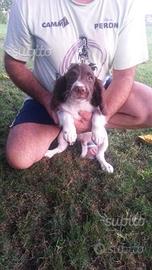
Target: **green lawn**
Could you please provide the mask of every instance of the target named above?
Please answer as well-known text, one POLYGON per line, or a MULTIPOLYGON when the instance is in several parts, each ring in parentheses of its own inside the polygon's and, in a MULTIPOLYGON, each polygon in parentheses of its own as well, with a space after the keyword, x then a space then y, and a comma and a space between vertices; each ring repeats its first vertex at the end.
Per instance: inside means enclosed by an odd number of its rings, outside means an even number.
POLYGON ((4 38, 6 31, 6 26, 2 24, 0 24, 0 64, 1 62, 0 67, 0 72, 4 70, 3 67, 3 44, 4 38))
MULTIPOLYGON (((112 175, 107 175, 101 171, 97 162, 84 159, 80 161, 79 157, 80 149, 79 145, 71 147, 66 151, 50 160, 44 159, 28 170, 18 171, 10 168, 5 159, 4 149, 10 123, 17 112, 23 100, 23 95, 9 80, 3 79, 0 83, 0 190, 0 269, 6 270, 15 269, 31 270, 35 269, 42 270, 142 270, 152 270, 152 208, 151 204, 152 200, 151 186, 152 174, 152 146, 136 143, 137 135, 152 132, 152 129, 130 131, 132 130, 108 130, 110 144, 107 154, 107 158, 113 165, 116 172, 112 175)), ((147 28, 150 57, 149 62, 138 67, 137 79, 152 86, 152 27, 147 28)), ((2 47, 5 31, 5 27, 0 24, 0 62, 2 63, 3 56, 2 47)), ((1 64, 0 73, 5 71, 1 64)))
POLYGON ((4 37, 6 33, 6 25, 2 24, 0 24, 0 39, 4 38, 4 37))

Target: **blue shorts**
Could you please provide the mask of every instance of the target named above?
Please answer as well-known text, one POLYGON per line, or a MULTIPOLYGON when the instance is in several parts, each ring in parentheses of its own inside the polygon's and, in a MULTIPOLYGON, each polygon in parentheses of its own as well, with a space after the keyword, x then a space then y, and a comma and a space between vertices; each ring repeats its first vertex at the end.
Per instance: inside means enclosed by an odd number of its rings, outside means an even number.
MULTIPOLYGON (((25 101, 23 105, 13 122, 10 127, 12 127, 19 124, 26 123, 35 123, 47 125, 55 125, 55 123, 53 119, 50 116, 47 111, 40 103, 33 99, 29 99, 25 101)), ((112 79, 113 78, 109 77, 105 80, 104 84, 105 90, 110 84, 112 79)))
POLYGON ((27 99, 29 100, 25 100, 25 101, 19 112, 13 122, 10 127, 12 127, 19 124, 26 123, 35 123, 49 125, 55 125, 55 123, 53 119, 50 116, 45 108, 40 103, 35 100, 31 99, 27 99))

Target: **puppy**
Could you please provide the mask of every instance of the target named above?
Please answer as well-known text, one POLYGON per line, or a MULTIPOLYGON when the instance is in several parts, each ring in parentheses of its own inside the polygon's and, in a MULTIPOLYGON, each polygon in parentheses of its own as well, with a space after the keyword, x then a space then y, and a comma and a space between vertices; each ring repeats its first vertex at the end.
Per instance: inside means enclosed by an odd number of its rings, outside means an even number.
POLYGON ((51 105, 52 109, 57 112, 59 123, 62 128, 62 130, 58 138, 58 145, 56 149, 46 151, 45 157, 52 158, 55 154, 63 152, 67 148, 68 144, 72 145, 77 139, 81 141, 82 150, 81 157, 85 157, 87 155, 88 149, 92 141, 97 145, 97 150, 96 157, 100 164, 102 169, 107 172, 113 173, 113 168, 105 159, 104 155, 106 150, 108 146, 108 138, 107 133, 105 127, 106 121, 105 117, 102 113, 102 95, 103 87, 101 82, 95 77, 91 67, 85 64, 72 64, 66 74, 58 79, 56 82, 53 94, 51 105), (74 123, 74 119, 80 119, 79 111, 86 111, 92 113, 92 127, 91 132, 82 133, 78 135, 74 123))

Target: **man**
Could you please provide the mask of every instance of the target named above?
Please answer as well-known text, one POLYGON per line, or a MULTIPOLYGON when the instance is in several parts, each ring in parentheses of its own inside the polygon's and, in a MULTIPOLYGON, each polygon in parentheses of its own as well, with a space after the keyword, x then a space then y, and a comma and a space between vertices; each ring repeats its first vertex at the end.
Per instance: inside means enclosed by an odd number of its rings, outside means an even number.
MULTIPOLYGON (((80 61, 84 48, 82 48, 80 58, 80 51, 82 44, 82 36, 86 42, 84 60, 87 55, 87 62, 96 67, 95 72, 100 79, 104 80, 111 70, 112 72, 112 82, 104 94, 107 115, 108 127, 113 128, 131 128, 152 127, 152 88, 134 81, 136 65, 147 60, 147 55, 146 38, 144 26, 144 19, 141 13, 142 8, 138 0, 47 0, 43 2, 40 0, 15 0, 12 6, 5 45, 5 66, 8 73, 13 82, 33 99, 27 100, 13 124, 8 137, 6 151, 8 161, 11 166, 18 169, 24 169, 29 167, 42 158, 52 142, 58 135, 59 129, 53 120, 57 121, 55 116, 50 107, 51 95, 55 79, 66 71, 71 63, 80 61), (33 50, 35 51, 34 60, 34 68, 32 72, 26 67, 26 63, 33 54, 33 50)), ((78 132, 89 130, 91 115, 87 113, 82 112, 80 121, 75 122, 78 132)))

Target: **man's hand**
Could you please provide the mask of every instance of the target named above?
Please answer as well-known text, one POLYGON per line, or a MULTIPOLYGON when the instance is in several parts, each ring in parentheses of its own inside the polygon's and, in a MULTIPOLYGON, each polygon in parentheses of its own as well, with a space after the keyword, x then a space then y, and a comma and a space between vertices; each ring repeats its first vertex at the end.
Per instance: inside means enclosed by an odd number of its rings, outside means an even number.
POLYGON ((81 118, 79 119, 81 120, 76 120, 74 121, 77 132, 77 133, 81 133, 86 132, 91 130, 92 122, 92 113, 84 111, 82 111, 79 113, 81 118))
POLYGON ((57 126, 59 123, 59 121, 57 113, 53 110, 51 108, 51 97, 52 99, 51 95, 49 95, 47 100, 43 102, 43 105, 47 111, 51 118, 53 118, 54 121, 57 126))

